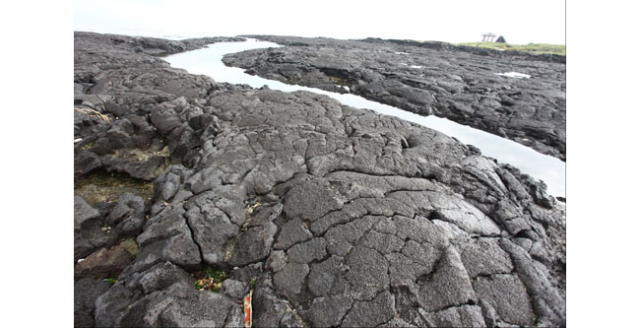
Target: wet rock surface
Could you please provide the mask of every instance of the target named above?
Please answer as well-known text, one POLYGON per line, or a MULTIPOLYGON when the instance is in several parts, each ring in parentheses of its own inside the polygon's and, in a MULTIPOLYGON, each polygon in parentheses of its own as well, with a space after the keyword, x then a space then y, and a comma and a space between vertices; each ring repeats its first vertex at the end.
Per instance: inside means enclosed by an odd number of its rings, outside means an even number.
MULTIPOLYGON (((153 181, 154 193, 149 207, 135 194, 123 194, 117 202, 89 204, 80 197, 75 197, 75 258, 87 257, 76 265, 76 272, 88 272, 89 260, 109 252, 130 256, 114 284, 107 288, 76 285, 76 299, 88 304, 76 312, 76 320, 99 326, 175 326, 240 327, 243 319, 241 297, 253 289, 253 326, 378 326, 389 327, 529 325, 565 325, 564 267, 565 208, 545 193, 543 187, 511 167, 495 163, 453 139, 399 119, 345 106, 327 97, 305 92, 286 93, 224 84, 174 68, 139 48, 149 43, 120 42, 118 37, 76 32, 75 37, 76 127, 75 164, 77 178, 97 168, 153 181), (206 267, 229 275, 218 290, 197 290, 195 275, 206 267), (88 101, 97 97, 104 99, 88 111, 88 101), (118 242, 124 236, 135 236, 135 244, 118 242), (141 250, 134 255, 128 250, 136 244, 141 250)), ((173 49, 173 42, 154 39, 153 49, 173 49)))
POLYGON ((566 75, 565 58, 557 55, 535 55, 518 52, 503 52, 437 42, 423 42, 378 39, 348 40, 257 35, 251 37, 284 45, 279 48, 251 50, 225 56, 223 60, 227 65, 245 68, 247 73, 292 84, 302 85, 342 93, 350 92, 371 100, 383 103, 422 115, 435 115, 519 142, 538 151, 564 160, 566 155, 566 75), (496 75, 510 72, 526 74, 531 78, 515 78, 496 75))

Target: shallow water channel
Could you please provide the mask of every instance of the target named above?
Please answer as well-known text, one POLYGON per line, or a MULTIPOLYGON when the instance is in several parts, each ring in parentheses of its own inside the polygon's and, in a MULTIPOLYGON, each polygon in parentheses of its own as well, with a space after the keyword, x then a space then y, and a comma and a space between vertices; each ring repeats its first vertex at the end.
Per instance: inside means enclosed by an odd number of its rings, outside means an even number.
POLYGON ((370 109, 382 114, 393 116, 425 126, 455 138, 466 144, 470 144, 480 149, 483 155, 497 159, 499 162, 511 164, 530 176, 543 181, 547 184, 549 195, 565 197, 565 163, 554 157, 542 154, 530 148, 510 140, 442 118, 434 116, 422 116, 391 106, 375 102, 353 94, 342 94, 296 85, 289 85, 278 81, 270 80, 244 73, 244 69, 225 66, 222 60, 224 55, 247 50, 281 46, 274 43, 249 39, 244 42, 227 42, 211 44, 206 48, 173 55, 163 58, 174 67, 184 69, 193 74, 203 74, 211 77, 217 82, 224 82, 236 84, 246 84, 258 89, 266 84, 270 89, 290 92, 302 90, 326 95, 352 107, 370 109))

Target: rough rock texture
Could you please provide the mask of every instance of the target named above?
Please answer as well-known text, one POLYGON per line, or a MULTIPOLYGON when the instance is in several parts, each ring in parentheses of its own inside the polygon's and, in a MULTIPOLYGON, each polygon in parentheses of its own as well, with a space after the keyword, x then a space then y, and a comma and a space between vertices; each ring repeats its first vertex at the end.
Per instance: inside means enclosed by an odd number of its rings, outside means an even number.
MULTIPOLYGON (((83 98, 98 96, 105 101, 91 110, 76 111, 76 138, 84 138, 75 147, 76 174, 81 175, 94 166, 155 180, 153 206, 145 207, 142 231, 135 237, 141 251, 120 274, 116 283, 95 299, 93 313, 96 326, 216 326, 237 327, 242 325, 241 295, 253 289, 254 326, 381 326, 388 327, 528 325, 560 326, 565 324, 564 266, 565 219, 563 210, 538 184, 511 167, 498 164, 453 139, 402 120, 344 106, 327 97, 305 92, 285 93, 216 83, 208 77, 191 75, 110 36, 75 33, 75 80, 83 98), (229 276, 219 292, 197 291, 192 274, 205 266, 226 271, 229 276)), ((90 206, 80 198, 75 200, 76 257, 85 238, 83 225, 118 224, 139 216, 138 203, 125 195, 118 204, 90 206)), ((84 252, 107 246, 88 246, 84 252)))
MULTIPOLYGON (((76 196, 74 199, 74 262, 90 254, 95 250, 100 248, 113 246, 117 242, 118 236, 117 231, 112 227, 106 224, 105 212, 102 213, 97 209, 88 204, 83 198, 76 196)), ((108 212, 109 205, 105 206, 101 205, 108 212)))
POLYGON ((556 55, 534 55, 517 52, 505 52, 434 42, 421 42, 398 40, 365 39, 360 41, 276 36, 251 36, 256 38, 282 44, 286 47, 252 50, 225 56, 224 62, 228 65, 246 68, 248 73, 288 83, 308 86, 341 93, 350 92, 369 99, 394 106, 423 115, 436 115, 498 135, 505 137, 564 160, 566 145, 566 70, 564 57, 556 55), (514 71, 532 76, 521 79, 495 75, 514 71))
POLYGON ((200 100, 215 89, 224 88, 206 77, 190 75, 183 70, 170 68, 169 64, 154 55, 167 54, 200 48, 208 43, 244 40, 240 38, 212 38, 178 41, 76 32, 74 38, 74 135, 83 141, 75 144, 74 169, 76 177, 99 168, 125 172, 134 177, 149 180, 154 179, 168 170, 170 164, 190 159, 184 154, 190 152, 194 139, 194 129, 186 122, 181 122, 177 115, 190 107, 188 101, 196 99, 200 100))
POLYGON ((84 260, 78 263, 75 267, 75 277, 76 279, 88 277, 95 278, 107 278, 115 274, 116 275, 123 271, 126 266, 130 263, 132 259, 131 254, 123 247, 117 246, 109 250, 105 248, 93 253, 84 260))
POLYGON ((78 196, 74 196, 74 263, 82 259, 87 261, 77 265, 76 277, 92 276, 97 277, 105 277, 113 273, 119 273, 131 260, 131 256, 137 255, 138 247, 132 239, 122 240, 130 236, 139 234, 145 220, 145 206, 143 200, 139 197, 130 193, 124 193, 116 203, 98 203, 93 206, 89 205, 83 198, 78 196))
POLYGON ((89 279, 82 279, 74 284, 74 327, 92 327, 95 325, 94 320, 94 311, 96 299, 110 288, 111 284, 104 281, 89 279))
POLYGON ((110 213, 107 222, 110 226, 115 226, 118 231, 122 234, 134 234, 140 230, 144 223, 144 218, 145 208, 143 199, 141 197, 128 193, 122 195, 114 209, 110 213))

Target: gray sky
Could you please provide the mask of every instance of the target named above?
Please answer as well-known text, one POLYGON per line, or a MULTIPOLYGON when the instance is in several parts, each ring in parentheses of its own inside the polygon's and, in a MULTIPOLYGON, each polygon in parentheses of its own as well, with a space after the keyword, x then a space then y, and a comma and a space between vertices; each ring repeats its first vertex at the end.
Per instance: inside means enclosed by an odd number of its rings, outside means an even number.
POLYGON ((403 0, 383 1, 355 1, 351 0, 295 1, 291 0, 273 1, 236 0, 232 1, 175 0, 78 0, 75 5, 74 16, 74 30, 135 35, 177 38, 207 36, 231 36, 241 34, 269 34, 306 36, 310 37, 321 36, 347 39, 370 37, 467 42, 480 41, 483 33, 491 32, 504 36, 509 43, 523 44, 530 43, 565 44, 565 0, 542 0, 530 1, 508 0, 474 0, 407 1, 403 0))

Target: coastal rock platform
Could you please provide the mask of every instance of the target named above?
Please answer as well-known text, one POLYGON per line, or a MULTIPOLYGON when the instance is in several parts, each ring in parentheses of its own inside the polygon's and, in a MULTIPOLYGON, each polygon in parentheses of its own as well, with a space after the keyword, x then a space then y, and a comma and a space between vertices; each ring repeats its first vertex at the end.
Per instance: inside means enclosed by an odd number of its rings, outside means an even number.
MULTIPOLYGON (((124 174, 153 187, 149 197, 129 189, 113 200, 93 201, 77 196, 74 205, 75 320, 77 326, 150 327, 243 327, 242 297, 253 291, 253 327, 305 327, 560 326, 565 325, 565 206, 546 194, 545 187, 512 167, 479 155, 476 150, 438 132, 396 118, 346 106, 325 96, 307 92, 289 93, 222 83, 169 66, 160 56, 202 47, 206 43, 242 40, 223 38, 177 41, 75 32, 74 169, 77 184, 96 172, 124 174), (197 289, 198 282, 209 271, 220 283, 209 290, 197 289)), ((540 113, 538 101, 555 102, 562 113, 564 95, 543 93, 509 96, 515 107, 528 103, 532 113, 540 113)), ((393 97, 410 103, 423 98, 419 92, 403 93, 401 86, 393 97)), ((488 91, 496 101, 508 92, 519 92, 518 81, 509 81, 512 90, 488 91)), ((442 90, 470 87, 470 81, 454 84, 447 79, 440 82, 442 90)), ((463 115, 482 121, 482 115, 471 109, 463 115)), ((289 56, 287 48, 263 51, 269 59, 276 50, 289 56)), ((457 64, 480 65, 457 57, 457 64)), ((559 137, 557 127, 551 126, 549 136, 559 137)), ((539 144, 557 146, 541 136, 539 144)), ((383 92, 389 80, 377 80, 383 92)), ((371 78, 360 89, 374 88, 371 78)), ((472 104, 460 98, 451 104, 472 104)), ((558 77, 549 71, 550 82, 558 77)), ((289 66, 299 69, 295 60, 289 66)))

